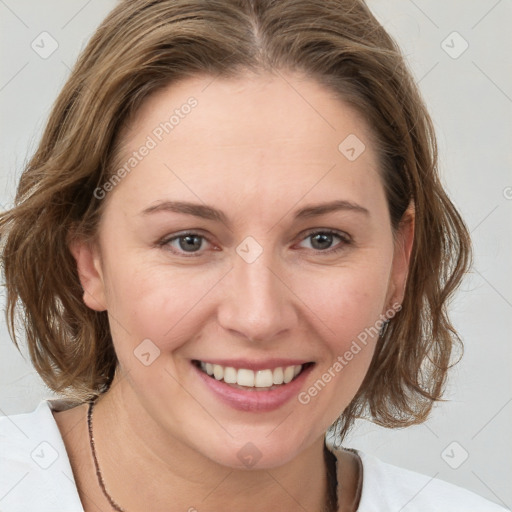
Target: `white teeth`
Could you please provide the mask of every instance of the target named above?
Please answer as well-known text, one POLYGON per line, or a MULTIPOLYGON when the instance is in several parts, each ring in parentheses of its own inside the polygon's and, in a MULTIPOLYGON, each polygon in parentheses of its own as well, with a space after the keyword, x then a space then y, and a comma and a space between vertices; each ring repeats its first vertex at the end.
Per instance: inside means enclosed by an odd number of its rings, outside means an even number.
POLYGON ((233 384, 237 383, 237 371, 235 368, 231 367, 226 367, 224 370, 224 381, 227 383, 233 384))
POLYGON ((222 380, 224 376, 224 370, 222 366, 216 364, 214 365, 213 366, 213 374, 216 380, 222 380))
POLYGON ((294 375, 294 366, 289 366, 285 368, 284 375, 284 383, 286 384, 290 382, 293 379, 294 375))
POLYGON ((273 385, 273 372, 269 369, 267 370, 261 370, 256 372, 255 381, 255 387, 269 387, 273 385))
POLYGON ((222 380, 229 384, 237 384, 240 386, 262 388, 269 388, 275 385, 280 385, 290 383, 301 371, 304 365, 295 365, 284 367, 279 367, 272 370, 268 369, 255 371, 248 369, 237 369, 233 367, 225 367, 215 364, 200 362, 200 366, 203 371, 217 380, 222 380))
POLYGON ((249 369, 240 369, 238 370, 237 379, 237 384, 241 386, 254 387, 254 379, 255 381, 254 371, 249 369))
POLYGON ((284 374, 283 369, 284 368, 280 367, 273 370, 273 384, 278 385, 283 384, 284 380, 284 374))

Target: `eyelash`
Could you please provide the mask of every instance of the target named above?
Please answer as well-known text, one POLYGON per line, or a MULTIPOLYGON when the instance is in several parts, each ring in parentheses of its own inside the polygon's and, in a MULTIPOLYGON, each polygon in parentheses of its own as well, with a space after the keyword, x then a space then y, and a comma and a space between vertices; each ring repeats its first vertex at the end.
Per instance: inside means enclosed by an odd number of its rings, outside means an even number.
MULTIPOLYGON (((340 238, 341 242, 338 247, 324 250, 317 250, 313 249, 313 252, 332 255, 336 254, 344 250, 347 246, 352 244, 352 240, 350 236, 342 232, 330 229, 323 230, 316 230, 308 232, 301 241, 318 234, 335 236, 340 238)), ((169 247, 169 244, 174 241, 189 236, 197 236, 205 240, 209 243, 211 243, 207 237, 196 232, 191 231, 164 238, 157 242, 158 247, 169 247)), ((188 253, 171 249, 173 253, 187 258, 192 257, 199 257, 203 254, 201 251, 188 253)))

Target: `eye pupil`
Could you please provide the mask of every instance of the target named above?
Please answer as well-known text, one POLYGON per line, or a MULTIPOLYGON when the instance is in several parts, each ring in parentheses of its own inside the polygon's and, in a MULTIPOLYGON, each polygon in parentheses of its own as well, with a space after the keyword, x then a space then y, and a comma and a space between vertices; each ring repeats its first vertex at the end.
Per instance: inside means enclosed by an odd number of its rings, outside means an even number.
POLYGON ((312 237, 312 246, 316 249, 322 249, 329 248, 333 241, 333 236, 329 234, 325 233, 318 233, 312 237), (320 244, 320 246, 315 247, 315 244, 316 246, 318 241, 320 244))
POLYGON ((181 249, 188 252, 193 252, 193 250, 200 249, 202 241, 200 236, 196 235, 186 235, 179 238, 179 244, 181 249), (187 242, 183 243, 184 239, 187 242))

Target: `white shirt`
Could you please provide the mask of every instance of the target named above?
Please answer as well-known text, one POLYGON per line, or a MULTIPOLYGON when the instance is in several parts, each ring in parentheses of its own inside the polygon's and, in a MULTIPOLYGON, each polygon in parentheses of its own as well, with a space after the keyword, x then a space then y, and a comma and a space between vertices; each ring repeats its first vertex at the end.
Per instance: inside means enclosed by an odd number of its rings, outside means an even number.
MULTIPOLYGON (((61 410, 67 407, 64 400, 42 400, 34 412, 0 417, 0 512, 84 512, 81 503, 66 449, 51 410, 61 410)), ((363 463, 363 476, 362 493, 358 512, 498 512, 507 510, 469 491, 443 481, 385 463, 370 455, 357 451, 363 463)))

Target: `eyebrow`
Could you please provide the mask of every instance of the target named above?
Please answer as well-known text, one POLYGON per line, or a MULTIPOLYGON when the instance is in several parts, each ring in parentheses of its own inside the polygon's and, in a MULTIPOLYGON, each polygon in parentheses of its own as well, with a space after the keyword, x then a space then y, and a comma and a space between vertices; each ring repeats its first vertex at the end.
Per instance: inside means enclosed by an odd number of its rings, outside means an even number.
MULTIPOLYGON (((229 219, 224 212, 213 207, 195 203, 179 201, 162 201, 145 209, 141 213, 141 215, 146 215, 158 212, 169 212, 185 214, 230 225, 229 219)), ((333 212, 338 211, 350 211, 370 216, 369 210, 358 204, 347 200, 336 200, 331 202, 308 206, 297 211, 294 215, 295 219, 300 219, 311 218, 333 212)))

